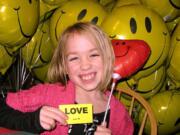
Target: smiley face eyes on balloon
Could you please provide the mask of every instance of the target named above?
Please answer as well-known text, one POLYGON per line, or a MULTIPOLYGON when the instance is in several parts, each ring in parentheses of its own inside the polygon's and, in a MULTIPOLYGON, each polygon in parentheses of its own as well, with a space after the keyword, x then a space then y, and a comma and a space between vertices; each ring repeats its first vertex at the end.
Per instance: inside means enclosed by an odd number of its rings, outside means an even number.
POLYGON ((79 14, 77 18, 78 21, 82 20, 85 16, 87 13, 87 9, 83 9, 79 14))
POLYGON ((145 20, 145 26, 148 33, 150 33, 152 29, 151 21, 149 17, 146 17, 145 20))
MULTIPOLYGON (((135 18, 131 18, 130 21, 130 28, 132 33, 135 34, 137 31, 137 23, 135 18)), ((145 22, 145 27, 147 32, 150 33, 152 29, 151 19, 149 17, 145 17, 145 21, 144 24, 145 22)))
POLYGON ((98 16, 94 17, 91 21, 93 24, 97 24, 98 22, 98 17, 96 17, 98 16))
POLYGON ((133 18, 131 18, 130 21, 130 25, 131 31, 132 33, 136 33, 137 29, 137 24, 135 19, 133 18))
MULTIPOLYGON (((78 22, 79 21, 83 19, 87 14, 87 9, 83 9, 83 11, 82 9, 77 18, 78 22)), ((97 24, 98 22, 98 16, 96 16, 91 19, 93 20, 88 20, 94 24, 97 24)))

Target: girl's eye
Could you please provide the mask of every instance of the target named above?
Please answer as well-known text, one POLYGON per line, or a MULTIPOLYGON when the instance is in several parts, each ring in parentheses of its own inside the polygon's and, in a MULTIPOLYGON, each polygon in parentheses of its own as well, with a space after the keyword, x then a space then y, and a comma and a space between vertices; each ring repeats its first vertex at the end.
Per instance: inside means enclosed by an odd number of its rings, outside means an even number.
POLYGON ((67 61, 74 61, 78 59, 78 57, 72 57, 67 59, 69 60, 67 61))
POLYGON ((101 55, 98 54, 91 54, 90 57, 97 57, 101 55))

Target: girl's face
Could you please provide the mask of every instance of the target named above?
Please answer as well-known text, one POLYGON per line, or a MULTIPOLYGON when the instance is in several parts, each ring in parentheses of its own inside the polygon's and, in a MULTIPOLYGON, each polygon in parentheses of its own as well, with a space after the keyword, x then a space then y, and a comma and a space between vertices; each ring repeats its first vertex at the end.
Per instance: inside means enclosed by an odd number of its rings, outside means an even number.
POLYGON ((102 79, 103 69, 103 62, 101 54, 98 49, 96 45, 95 45, 89 40, 87 36, 84 35, 74 34, 72 35, 71 35, 66 44, 67 50, 66 55, 67 53, 66 62, 67 72, 70 79, 75 84, 76 88, 76 90, 80 90, 91 91, 96 90, 102 79))

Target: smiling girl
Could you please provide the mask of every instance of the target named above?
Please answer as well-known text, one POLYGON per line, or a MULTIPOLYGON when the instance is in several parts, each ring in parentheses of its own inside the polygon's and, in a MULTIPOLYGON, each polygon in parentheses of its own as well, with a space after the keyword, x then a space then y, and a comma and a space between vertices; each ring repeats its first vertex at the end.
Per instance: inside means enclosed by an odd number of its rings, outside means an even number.
MULTIPOLYGON (((42 135, 83 135, 133 135, 133 123, 125 108, 114 96, 111 99, 106 122, 103 122, 103 119, 110 92, 106 89, 111 81, 111 77, 113 72, 114 58, 114 54, 111 43, 107 35, 96 25, 86 22, 85 23, 79 22, 67 28, 60 37, 59 45, 54 53, 48 73, 50 83, 40 84, 29 89, 16 93, 9 93, 6 99, 7 107, 15 109, 22 112, 29 112, 29 115, 26 115, 27 117, 33 114, 33 118, 31 117, 31 124, 25 124, 25 128, 21 127, 21 123, 17 124, 14 121, 8 124, 7 120, 5 126, 11 128, 16 124, 16 129, 24 130, 34 132, 36 133, 41 132, 42 135), (57 107, 64 104, 93 104, 93 123, 87 124, 89 123, 68 125, 67 122, 68 116, 57 107), (31 126, 36 122, 36 126, 31 126)), ((24 113, 18 115, 22 116, 28 113, 24 113)), ((23 120, 19 118, 19 122, 23 120)))

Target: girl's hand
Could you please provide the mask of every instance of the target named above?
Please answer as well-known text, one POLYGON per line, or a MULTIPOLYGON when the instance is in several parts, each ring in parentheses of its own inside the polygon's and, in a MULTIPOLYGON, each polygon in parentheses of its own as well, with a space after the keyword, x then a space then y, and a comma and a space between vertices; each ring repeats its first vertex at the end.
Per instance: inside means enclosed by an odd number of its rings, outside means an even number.
POLYGON ((111 130, 108 128, 106 128, 107 123, 106 125, 106 123, 102 123, 101 125, 97 126, 97 128, 94 135, 111 135, 111 130))
POLYGON ((56 124, 56 122, 58 122, 62 125, 67 125, 67 122, 66 121, 68 118, 66 114, 57 108, 48 106, 43 106, 40 111, 39 120, 40 118, 40 125, 46 130, 53 130, 51 129, 55 128, 56 124))

